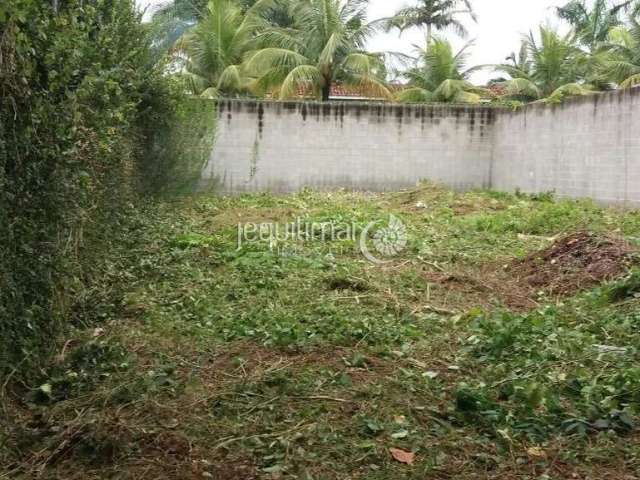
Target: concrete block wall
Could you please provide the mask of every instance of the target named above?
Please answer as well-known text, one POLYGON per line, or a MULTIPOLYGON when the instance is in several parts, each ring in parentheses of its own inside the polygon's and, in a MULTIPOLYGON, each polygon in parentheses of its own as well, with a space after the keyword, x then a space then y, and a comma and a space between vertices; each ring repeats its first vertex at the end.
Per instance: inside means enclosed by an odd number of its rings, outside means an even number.
POLYGON ((589 197, 601 202, 640 206, 640 88, 568 100, 557 106, 531 105, 517 111, 487 107, 399 105, 336 103, 224 101, 218 103, 217 137, 212 155, 202 174, 202 185, 214 183, 225 193, 260 191, 291 192, 306 187, 328 190, 339 188, 380 191, 410 187, 425 179, 445 184, 456 189, 487 188, 534 193, 553 191, 560 197, 589 197))
POLYGON ((431 179, 461 190, 490 184, 489 170, 493 138, 494 109, 483 107, 411 106, 374 104, 335 103, 327 104, 296 102, 292 103, 225 101, 218 104, 217 136, 212 157, 203 174, 203 182, 213 181, 220 185, 222 191, 234 193, 252 191, 292 192, 305 187, 328 190, 342 187, 363 190, 393 190, 413 186, 421 179, 431 179))
POLYGON ((640 205, 640 89, 632 89, 572 99, 558 106, 531 105, 517 112, 501 112, 496 121, 492 175, 492 188, 510 191, 516 189, 534 193, 555 191, 557 196, 577 198, 588 197, 604 203, 640 205))

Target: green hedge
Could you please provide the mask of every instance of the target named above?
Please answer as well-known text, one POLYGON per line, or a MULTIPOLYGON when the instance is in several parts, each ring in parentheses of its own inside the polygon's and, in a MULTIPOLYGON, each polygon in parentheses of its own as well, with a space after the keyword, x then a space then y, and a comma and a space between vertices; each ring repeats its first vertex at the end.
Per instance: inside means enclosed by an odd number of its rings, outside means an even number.
POLYGON ((10 372, 22 372, 38 364, 52 349, 63 325, 70 321, 91 321, 91 299, 82 294, 99 273, 101 256, 125 221, 126 212, 137 197, 137 172, 151 168, 156 159, 146 154, 147 141, 145 133, 160 111, 172 112, 175 94, 153 64, 144 26, 132 0, 12 0, 0 3, 0 236, 0 378, 10 372))
POLYGON ((215 139, 217 113, 215 101, 194 97, 185 97, 179 94, 184 90, 180 84, 165 84, 164 96, 155 97, 153 104, 147 106, 152 115, 151 121, 146 122, 143 129, 144 147, 147 161, 139 163, 142 192, 172 194, 188 193, 198 190, 213 190, 218 186, 214 183, 204 184, 200 181, 201 173, 210 157, 215 139))

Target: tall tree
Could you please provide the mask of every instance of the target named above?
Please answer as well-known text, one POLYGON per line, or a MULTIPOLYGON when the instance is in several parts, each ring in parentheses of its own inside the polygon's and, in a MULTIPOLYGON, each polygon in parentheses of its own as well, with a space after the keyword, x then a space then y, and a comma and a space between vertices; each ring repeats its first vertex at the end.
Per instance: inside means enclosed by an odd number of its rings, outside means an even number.
POLYGON ((491 95, 488 90, 476 87, 468 81, 471 73, 481 67, 466 68, 467 49, 472 45, 471 41, 455 54, 450 43, 443 39, 434 38, 430 47, 421 51, 416 61, 416 65, 403 74, 410 80, 410 88, 401 91, 395 98, 399 101, 405 103, 422 103, 435 102, 458 103, 478 103, 483 98, 491 95))
POLYGON ((627 10, 631 7, 635 0, 620 1, 612 3, 608 0, 596 0, 590 8, 591 2, 584 0, 572 0, 561 7, 557 7, 556 11, 559 17, 571 24, 574 29, 580 43, 591 51, 595 50, 599 44, 605 41, 611 29, 622 24, 620 16, 623 11, 627 10))
POLYGON ((255 77, 252 87, 257 94, 271 93, 282 99, 297 97, 302 90, 324 101, 329 99, 331 86, 334 81, 339 81, 347 85, 358 87, 366 94, 378 97, 391 97, 385 84, 386 70, 382 56, 365 52, 365 42, 374 29, 366 21, 367 0, 298 0, 291 2, 290 13, 295 22, 292 28, 272 28, 258 37, 267 46, 250 55, 244 65, 248 74, 255 77))
POLYGON ((431 46, 433 34, 434 30, 438 31, 450 28, 462 37, 466 37, 468 33, 464 25, 457 17, 464 15, 470 16, 476 22, 476 16, 472 7, 470 0, 419 0, 417 5, 403 8, 397 11, 393 17, 386 19, 386 23, 387 29, 397 28, 402 32, 410 28, 420 28, 426 30, 426 43, 427 47, 431 46))

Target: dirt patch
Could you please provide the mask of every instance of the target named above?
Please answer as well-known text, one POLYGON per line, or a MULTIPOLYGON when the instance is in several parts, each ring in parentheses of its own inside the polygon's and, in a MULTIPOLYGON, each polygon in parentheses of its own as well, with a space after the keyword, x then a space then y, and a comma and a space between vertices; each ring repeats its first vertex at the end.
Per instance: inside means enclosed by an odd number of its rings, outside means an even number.
POLYGON ((388 201, 391 206, 398 208, 406 212, 418 213, 432 207, 433 205, 442 203, 443 199, 455 197, 452 193, 447 191, 444 187, 432 184, 427 184, 411 189, 387 195, 383 198, 388 201))
POLYGON ((531 254, 524 259, 514 261, 505 269, 518 283, 554 295, 564 296, 573 294, 579 291, 625 275, 633 263, 637 261, 635 257, 636 250, 622 239, 585 232, 580 232, 558 239, 548 248, 531 254))
POLYGON ((501 266, 488 265, 479 272, 475 270, 462 273, 426 272, 422 275, 432 286, 430 306, 434 307, 435 312, 445 311, 453 306, 457 307, 452 313, 461 312, 476 307, 488 309, 503 305, 517 311, 529 310, 537 307, 538 303, 534 300, 535 290, 520 285, 503 270, 501 266))
POLYGON ((221 228, 237 226, 239 224, 256 223, 254 224, 267 223, 274 223, 285 224, 295 221, 297 211, 291 208, 262 208, 258 209, 240 208, 229 208, 218 214, 213 217, 212 222, 215 227, 221 228))
POLYGON ((423 272, 422 277, 431 285, 430 306, 447 308, 451 305, 464 308, 480 307, 489 309, 499 304, 516 311, 524 311, 537 308, 540 291, 549 296, 565 297, 596 286, 604 282, 620 278, 627 274, 631 266, 638 263, 637 250, 622 239, 585 232, 579 232, 556 240, 550 247, 531 253, 526 258, 485 265, 480 269, 451 272, 423 272))
POLYGON ((454 202, 451 207, 456 216, 464 216, 478 213, 495 212, 507 209, 505 203, 503 203, 495 199, 485 198, 475 198, 473 199, 464 199, 454 202))

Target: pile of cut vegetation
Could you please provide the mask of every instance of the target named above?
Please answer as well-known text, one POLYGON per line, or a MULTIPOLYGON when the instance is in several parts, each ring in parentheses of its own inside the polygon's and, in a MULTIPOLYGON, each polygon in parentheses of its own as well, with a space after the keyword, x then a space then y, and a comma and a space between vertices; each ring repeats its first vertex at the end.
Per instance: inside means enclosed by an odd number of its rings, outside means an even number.
POLYGON ((637 250, 622 239, 583 231, 566 236, 557 240, 548 248, 535 252, 520 260, 515 260, 509 267, 510 274, 529 286, 557 295, 570 295, 587 288, 624 276, 632 265, 637 262, 637 250))

